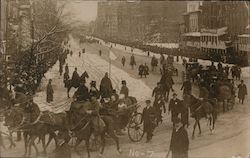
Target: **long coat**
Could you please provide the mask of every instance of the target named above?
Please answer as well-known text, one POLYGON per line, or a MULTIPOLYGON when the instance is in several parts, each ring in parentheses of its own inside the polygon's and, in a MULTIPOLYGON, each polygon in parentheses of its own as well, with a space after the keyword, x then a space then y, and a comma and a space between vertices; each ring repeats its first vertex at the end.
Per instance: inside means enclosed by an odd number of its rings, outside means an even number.
POLYGON ((46 92, 47 96, 47 102, 49 103, 53 101, 53 95, 54 91, 52 85, 49 83, 47 86, 47 92, 46 90, 47 94, 46 92))
POLYGON ((74 88, 78 87, 80 79, 80 77, 78 73, 76 72, 78 71, 74 71, 72 77, 71 81, 72 79, 72 83, 73 87, 76 87, 74 88))
POLYGON ((67 86, 68 88, 69 78, 69 74, 66 72, 65 71, 63 81, 66 89, 67 86))
POLYGON ((127 86, 122 86, 120 92, 120 94, 124 94, 125 96, 126 99, 129 95, 129 90, 127 86))
POLYGON ((172 152, 172 158, 188 158, 188 154, 189 144, 188 134, 185 128, 183 127, 179 128, 176 132, 176 130, 174 127, 171 138, 170 149, 172 152))
POLYGON ((81 85, 77 90, 74 95, 77 99, 79 101, 87 101, 89 98, 89 92, 88 88, 84 85, 81 85))
POLYGON ((144 131, 147 133, 152 133, 154 129, 156 126, 156 113, 157 115, 155 108, 153 107, 145 107, 143 110, 142 117, 143 122, 144 120, 144 131))
POLYGON ((108 77, 104 77, 101 81, 100 86, 100 91, 102 98, 110 98, 112 94, 113 88, 111 81, 108 77))
POLYGON ((173 99, 170 100, 169 107, 168 111, 171 111, 171 121, 173 121, 177 116, 178 118, 178 114, 180 114, 182 110, 182 109, 181 105, 182 107, 181 102, 177 97, 175 100, 173 99))
POLYGON ((243 99, 245 96, 246 94, 247 96, 247 88, 245 84, 242 84, 238 85, 239 90, 238 93, 238 97, 239 99, 243 99))

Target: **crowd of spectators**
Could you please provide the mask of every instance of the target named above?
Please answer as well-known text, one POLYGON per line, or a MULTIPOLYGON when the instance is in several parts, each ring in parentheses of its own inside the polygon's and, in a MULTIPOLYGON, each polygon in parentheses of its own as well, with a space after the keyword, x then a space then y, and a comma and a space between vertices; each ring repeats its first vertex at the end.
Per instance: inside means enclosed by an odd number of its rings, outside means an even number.
POLYGON ((145 52, 152 52, 160 54, 162 53, 164 54, 178 56, 184 56, 190 58, 197 58, 206 60, 210 60, 216 62, 222 62, 230 64, 237 64, 242 66, 249 65, 246 54, 238 53, 234 53, 237 51, 233 50, 228 50, 228 53, 223 55, 215 52, 213 53, 208 53, 195 50, 187 49, 175 48, 171 48, 161 47, 154 45, 149 45, 145 44, 142 42, 131 42, 118 40, 104 39, 102 40, 107 41, 119 44, 143 50, 145 52))

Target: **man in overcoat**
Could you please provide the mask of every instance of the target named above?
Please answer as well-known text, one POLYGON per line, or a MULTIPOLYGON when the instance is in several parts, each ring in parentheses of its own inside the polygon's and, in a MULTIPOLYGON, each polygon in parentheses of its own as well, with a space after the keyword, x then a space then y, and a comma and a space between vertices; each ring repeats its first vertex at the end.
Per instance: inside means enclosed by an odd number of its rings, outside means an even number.
POLYGON ((146 143, 147 143, 151 140, 153 136, 153 132, 156 126, 156 111, 154 107, 152 105, 150 100, 146 100, 146 102, 147 106, 143 109, 142 118, 142 119, 144 123, 144 131, 146 134, 147 138, 146 143))
POLYGON ((102 98, 110 98, 112 94, 113 88, 112 83, 109 77, 108 78, 108 73, 106 72, 104 77, 102 79, 100 85, 100 91, 102 98))
POLYGON ((245 98, 245 97, 247 94, 247 89, 246 85, 245 85, 243 80, 241 80, 241 82, 238 86, 238 90, 239 88, 238 93, 239 103, 240 101, 243 105, 245 98))
POLYGON ((175 93, 174 92, 173 97, 170 101, 168 111, 169 114, 171 111, 171 120, 173 123, 174 126, 174 119, 178 117, 178 116, 181 112, 181 101, 177 98, 177 94, 175 93))
POLYGON ((175 126, 174 126, 171 138, 170 146, 170 150, 172 153, 172 158, 188 158, 189 141, 188 134, 186 130, 183 126, 181 122, 180 118, 175 118, 174 122, 175 126))

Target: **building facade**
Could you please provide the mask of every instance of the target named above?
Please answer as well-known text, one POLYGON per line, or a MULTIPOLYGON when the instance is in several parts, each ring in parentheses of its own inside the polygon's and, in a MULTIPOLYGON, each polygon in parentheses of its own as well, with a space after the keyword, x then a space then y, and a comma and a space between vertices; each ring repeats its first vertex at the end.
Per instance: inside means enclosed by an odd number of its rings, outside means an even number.
POLYGON ((177 40, 179 37, 179 24, 182 20, 181 15, 186 11, 186 6, 183 2, 163 1, 158 1, 154 2, 150 1, 140 1, 136 2, 124 1, 108 1, 104 2, 98 2, 98 12, 96 22, 96 26, 95 35, 101 38, 105 38, 114 40, 119 41, 141 42, 152 41, 150 42, 159 41, 166 41, 177 40), (172 8, 178 8, 174 10, 172 8))
MULTIPOLYGON (((183 34, 184 45, 183 47, 188 51, 194 51, 194 47, 197 53, 204 54, 207 58, 212 60, 219 61, 234 63, 234 62, 238 63, 241 61, 237 59, 238 54, 237 49, 238 39, 239 35, 245 32, 245 29, 249 22, 249 10, 245 1, 203 1, 199 8, 200 12, 200 16, 189 14, 194 12, 186 12, 188 13, 184 14, 185 26, 186 33, 183 34), (190 43, 197 43, 199 40, 199 47, 198 44, 192 45, 190 50, 190 43), (198 18, 198 24, 195 22, 198 18)), ((192 11, 198 7, 191 7, 194 9, 186 9, 192 11)))

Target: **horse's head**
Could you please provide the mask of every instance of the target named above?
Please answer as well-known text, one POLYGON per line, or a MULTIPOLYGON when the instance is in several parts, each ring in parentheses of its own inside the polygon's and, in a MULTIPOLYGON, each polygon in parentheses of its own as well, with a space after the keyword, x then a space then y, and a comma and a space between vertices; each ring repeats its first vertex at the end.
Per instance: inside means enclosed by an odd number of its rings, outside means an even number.
POLYGON ((81 78, 89 78, 89 76, 86 70, 81 76, 81 78))
POLYGON ((14 128, 21 124, 23 120, 23 114, 21 110, 16 108, 13 108, 8 110, 4 113, 5 123, 4 125, 8 127, 9 128, 14 128))

